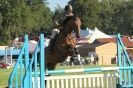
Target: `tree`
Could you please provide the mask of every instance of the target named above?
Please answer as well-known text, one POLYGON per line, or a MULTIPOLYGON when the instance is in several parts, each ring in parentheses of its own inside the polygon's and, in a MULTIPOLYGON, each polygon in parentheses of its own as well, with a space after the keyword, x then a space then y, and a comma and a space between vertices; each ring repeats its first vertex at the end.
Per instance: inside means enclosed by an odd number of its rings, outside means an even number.
POLYGON ((82 20, 82 27, 83 29, 87 27, 92 28, 97 27, 104 32, 110 34, 115 34, 119 32, 119 33, 124 34, 130 34, 130 36, 133 32, 133 15, 133 0, 70 0, 69 3, 70 4, 72 5, 74 9, 74 13, 78 15, 79 15, 82 20))
POLYGON ((133 16, 132 13, 133 15, 133 1, 131 0, 126 1, 124 0, 119 0, 119 1, 114 9, 113 22, 112 23, 115 28, 116 28, 114 32, 116 33, 120 32, 119 33, 128 35, 132 35, 133 31, 132 32, 133 26, 132 28, 133 18, 132 20, 133 16))
POLYGON ((82 23, 82 27, 83 29, 87 27, 93 28, 97 25, 99 28, 100 22, 98 15, 100 10, 99 9, 99 1, 97 0, 72 0, 68 3, 72 5, 74 9, 74 13, 79 16, 81 17, 82 23))
POLYGON ((0 7, 1 13, 0 18, 2 18, 2 20, 0 21, 2 29, 1 32, 3 39, 9 41, 7 40, 11 40, 13 37, 19 35, 17 36, 24 35, 25 33, 29 33, 28 34, 32 32, 32 30, 36 30, 35 29, 39 31, 42 27, 46 29, 47 27, 48 29, 51 24, 51 18, 52 14, 50 10, 46 5, 46 1, 45 3, 44 0, 1 0, 0 3, 0 7))

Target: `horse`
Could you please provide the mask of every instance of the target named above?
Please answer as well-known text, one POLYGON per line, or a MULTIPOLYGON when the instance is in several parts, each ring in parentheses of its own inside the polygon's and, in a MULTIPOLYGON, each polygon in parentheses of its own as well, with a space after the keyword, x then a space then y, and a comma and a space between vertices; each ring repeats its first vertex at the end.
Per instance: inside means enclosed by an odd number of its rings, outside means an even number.
POLYGON ((46 54, 45 59, 46 57, 45 61, 46 67, 48 70, 54 70, 57 64, 60 63, 64 62, 67 58, 68 56, 72 56, 73 52, 72 53, 72 49, 76 48, 76 39, 73 35, 73 33, 75 34, 78 39, 80 36, 80 32, 81 22, 79 17, 69 16, 71 17, 67 17, 66 20, 66 22, 67 20, 66 25, 64 29, 61 29, 60 33, 58 34, 56 39, 55 44, 53 51, 54 52, 50 52, 48 48, 45 49, 45 56, 46 54))

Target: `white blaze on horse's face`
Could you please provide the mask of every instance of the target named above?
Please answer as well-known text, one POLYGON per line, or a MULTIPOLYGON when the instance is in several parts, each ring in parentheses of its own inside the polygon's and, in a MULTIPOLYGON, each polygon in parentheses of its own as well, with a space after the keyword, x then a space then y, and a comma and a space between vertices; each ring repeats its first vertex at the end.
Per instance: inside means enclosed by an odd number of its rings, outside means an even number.
POLYGON ((74 22, 75 23, 75 27, 76 37, 79 38, 80 36, 80 31, 81 23, 80 18, 76 18, 74 22))

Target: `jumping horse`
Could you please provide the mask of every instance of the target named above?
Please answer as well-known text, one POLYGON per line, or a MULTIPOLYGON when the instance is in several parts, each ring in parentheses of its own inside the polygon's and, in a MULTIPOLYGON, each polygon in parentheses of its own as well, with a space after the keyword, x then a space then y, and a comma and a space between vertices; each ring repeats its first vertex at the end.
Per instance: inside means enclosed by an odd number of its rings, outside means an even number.
POLYGON ((46 54, 45 59, 46 57, 45 61, 46 67, 48 70, 54 70, 58 62, 59 63, 64 62, 69 55, 71 56, 73 53, 72 54, 72 49, 76 48, 76 40, 75 36, 72 35, 75 34, 78 39, 80 36, 80 32, 81 22, 79 17, 71 16, 69 17, 67 17, 66 20, 66 25, 64 29, 61 29, 61 31, 57 36, 57 40, 56 38, 55 45, 53 51, 54 52, 49 52, 48 48, 44 50, 46 50, 45 56, 46 54))

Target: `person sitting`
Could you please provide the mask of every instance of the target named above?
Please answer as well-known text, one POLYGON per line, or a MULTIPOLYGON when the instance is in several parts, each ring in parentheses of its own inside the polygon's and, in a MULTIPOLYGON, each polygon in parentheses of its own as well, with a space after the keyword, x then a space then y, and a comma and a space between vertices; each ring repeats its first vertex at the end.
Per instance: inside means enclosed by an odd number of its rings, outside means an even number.
MULTIPOLYGON (((73 9, 71 5, 69 3, 67 6, 66 4, 64 11, 65 9, 65 17, 62 17, 65 19, 63 21, 59 20, 60 19, 56 16, 53 17, 53 21, 54 27, 52 31, 52 34, 50 38, 51 38, 50 43, 50 50, 52 53, 55 45, 56 38, 60 31, 61 32, 64 28, 65 30, 66 25, 68 21, 68 19, 66 18, 73 16, 74 16, 73 11, 73 9), (59 23, 59 21, 60 21, 60 22, 59 23)), ((74 50, 77 54, 77 50, 78 51, 76 47, 74 50)))
POLYGON ((66 17, 69 16, 73 16, 74 14, 73 13, 73 9, 71 5, 69 4, 65 6, 65 9, 66 17))
POLYGON ((62 23, 63 28, 64 30, 68 21, 67 20, 68 17, 74 16, 73 11, 73 9, 71 5, 69 3, 67 6, 66 4, 64 11, 65 9, 65 16, 63 22, 62 21, 63 25, 62 23))
POLYGON ((65 19, 63 21, 59 22, 59 20, 58 16, 54 16, 52 19, 53 21, 53 25, 54 29, 53 27, 52 33, 50 37, 50 40, 49 49, 52 53, 55 45, 56 39, 56 38, 60 31, 60 29, 63 30, 64 29, 66 24, 67 24, 66 19, 67 17, 72 16, 73 16, 73 11, 72 13, 73 10, 71 5, 69 4, 65 6, 65 17, 62 17, 65 19), (62 24, 63 24, 63 25, 62 26, 62 24))

